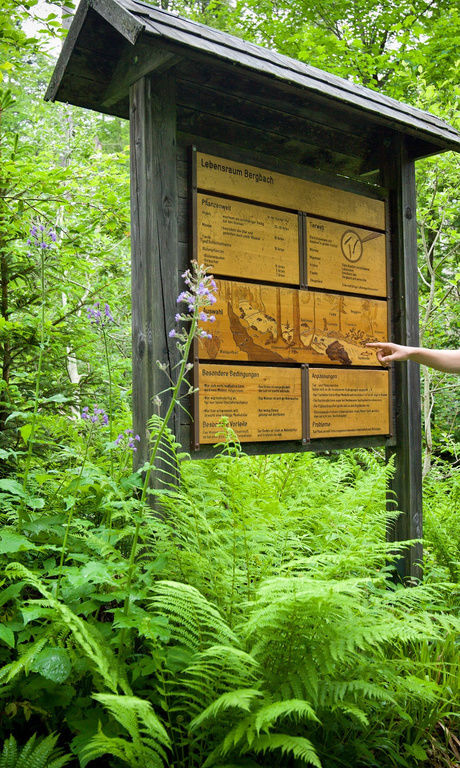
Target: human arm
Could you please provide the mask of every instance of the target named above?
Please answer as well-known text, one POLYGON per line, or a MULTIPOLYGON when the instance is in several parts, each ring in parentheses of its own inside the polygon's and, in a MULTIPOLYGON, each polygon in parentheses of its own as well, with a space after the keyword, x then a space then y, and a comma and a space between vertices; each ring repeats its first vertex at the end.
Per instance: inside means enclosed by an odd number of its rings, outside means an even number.
POLYGON ((460 373, 460 350, 432 350, 421 347, 415 347, 399 345, 392 342, 374 342, 366 344, 366 346, 375 348, 378 360, 383 364, 388 364, 393 361, 399 361, 412 360, 415 362, 429 366, 443 372, 460 373))

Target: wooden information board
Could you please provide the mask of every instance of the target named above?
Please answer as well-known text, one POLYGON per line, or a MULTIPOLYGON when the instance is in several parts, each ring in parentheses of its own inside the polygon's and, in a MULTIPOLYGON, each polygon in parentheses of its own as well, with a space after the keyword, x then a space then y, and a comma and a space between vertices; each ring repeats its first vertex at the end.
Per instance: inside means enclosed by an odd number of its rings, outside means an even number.
POLYGON ((309 425, 311 438, 365 435, 388 435, 390 431, 389 414, 389 372, 382 370, 375 371, 361 370, 331 370, 320 368, 309 368, 309 425))
POLYGON ((299 224, 297 215, 275 210, 268 208, 206 195, 197 194, 197 256, 199 263, 206 264, 214 273, 250 279, 259 279, 263 274, 264 280, 282 283, 299 283, 299 224))
POLYGON ((198 443, 217 443, 222 429, 219 425, 220 420, 225 416, 241 441, 277 441, 302 439, 302 408, 301 375, 300 369, 274 367, 252 366, 211 365, 199 364, 198 381, 199 390, 198 397, 198 443))
POLYGON ((216 443, 223 437, 219 422, 225 416, 242 443, 303 442, 345 437, 388 436, 390 432, 389 372, 382 369, 373 350, 366 347, 366 342, 388 339, 387 248, 385 226, 385 205, 383 201, 237 162, 194 151, 192 202, 194 257, 216 274, 216 301, 209 313, 215 316, 214 324, 201 324, 207 335, 198 340, 195 351, 194 448, 216 443))
POLYGON ((386 249, 384 233, 307 217, 307 281, 309 286, 370 295, 387 296, 386 249))
POLYGON ((212 333, 212 338, 199 340, 199 359, 237 361, 288 363, 308 363, 342 365, 364 365, 380 367, 374 351, 365 347, 366 342, 387 339, 387 303, 380 300, 257 284, 223 280, 217 280, 217 301, 212 310, 216 320, 211 327, 208 322, 205 329, 212 333))
POLYGON ((196 152, 196 181, 198 189, 242 198, 300 211, 306 211, 313 215, 336 219, 371 228, 385 230, 385 205, 383 201, 275 172, 262 169, 252 165, 224 159, 200 152, 196 152))

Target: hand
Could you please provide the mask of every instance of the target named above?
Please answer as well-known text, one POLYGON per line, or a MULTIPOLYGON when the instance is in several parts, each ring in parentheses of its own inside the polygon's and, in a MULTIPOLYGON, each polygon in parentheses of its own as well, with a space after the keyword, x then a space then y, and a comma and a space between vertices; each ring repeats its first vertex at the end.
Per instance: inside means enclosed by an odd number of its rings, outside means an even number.
POLYGON ((376 348, 377 358, 381 364, 388 365, 393 361, 402 361, 410 359, 410 355, 414 348, 396 344, 392 342, 373 342, 365 344, 368 347, 376 348))

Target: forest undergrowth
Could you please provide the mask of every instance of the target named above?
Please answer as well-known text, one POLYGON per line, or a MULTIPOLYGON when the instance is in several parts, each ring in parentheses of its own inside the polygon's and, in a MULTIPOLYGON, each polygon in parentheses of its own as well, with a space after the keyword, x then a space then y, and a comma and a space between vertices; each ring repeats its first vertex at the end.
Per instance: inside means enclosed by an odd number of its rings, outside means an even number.
MULTIPOLYGON (((120 766, 161 768, 286 768, 310 765, 326 768, 377 766, 454 766, 458 765, 459 641, 459 473, 432 473, 426 484, 425 572, 423 581, 409 588, 397 582, 395 563, 409 543, 385 543, 398 511, 388 512, 385 492, 393 469, 377 451, 358 449, 322 456, 311 453, 248 457, 225 422, 216 459, 191 462, 166 425, 186 383, 190 343, 199 331, 198 322, 212 305, 213 281, 202 272, 187 277, 189 290, 182 297, 190 310, 175 317, 185 330, 173 330, 183 359, 169 390, 172 402, 165 419, 153 417, 150 423, 151 460, 135 474, 129 469, 138 438, 114 413, 109 392, 109 412, 96 405, 83 406, 70 443, 63 435, 64 412, 52 418, 38 406, 29 413, 26 432, 15 413, 24 448, 1 449, 12 470, 0 480, 2 588, 0 594, 0 728, 4 743, 0 766, 120 766), (178 481, 150 485, 159 458, 173 469, 178 481)), ((94 305, 87 314, 108 354, 107 331, 114 319, 107 305, 94 305)), ((34 227, 31 237, 52 247, 53 234, 34 227)), ((40 404, 40 355, 35 396, 40 404)))

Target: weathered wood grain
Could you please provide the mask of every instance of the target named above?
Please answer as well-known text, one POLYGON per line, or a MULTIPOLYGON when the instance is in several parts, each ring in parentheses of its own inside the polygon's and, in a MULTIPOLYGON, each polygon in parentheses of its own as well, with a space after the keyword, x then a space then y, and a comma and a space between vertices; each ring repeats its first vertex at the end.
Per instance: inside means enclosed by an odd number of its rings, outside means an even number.
POLYGON ((100 15, 115 29, 132 44, 134 44, 145 25, 125 8, 121 5, 113 0, 90 0, 92 8, 100 15))
MULTIPOLYGON (((394 144, 389 148, 387 164, 388 183, 392 186, 390 201, 390 214, 392 233, 392 281, 394 342, 417 346, 419 342, 417 260, 415 174, 414 163, 408 158, 407 143, 403 139, 395 138, 394 144)), ((419 365, 413 362, 395 364, 393 373, 396 393, 395 410, 396 445, 387 452, 389 458, 393 456, 395 460, 395 475, 390 484, 389 507, 401 511, 395 525, 389 529, 389 540, 400 541, 421 538, 423 533, 422 510, 421 411, 419 365)), ((421 578, 422 544, 417 544, 408 548, 397 566, 402 580, 421 578)))
MULTIPOLYGON (((149 437, 148 422, 155 409, 153 397, 167 386, 167 379, 157 366, 156 361, 166 364, 171 376, 178 359, 178 352, 173 340, 167 336, 176 310, 176 298, 178 293, 177 242, 176 132, 175 111, 175 82, 173 72, 164 74, 157 83, 149 77, 142 78, 131 86, 130 122, 131 126, 132 284, 133 374, 133 396, 134 428, 141 438, 140 448, 136 456, 137 465, 141 465, 147 460, 149 437)), ((171 400, 167 392, 163 396, 159 414, 164 416, 171 400)), ((179 430, 178 414, 174 413, 170 426, 177 434, 179 430)))
POLYGON ((154 73, 158 75, 177 63, 180 59, 178 56, 161 47, 153 46, 151 40, 141 37, 134 46, 130 43, 126 44, 123 51, 118 60, 116 68, 111 75, 111 79, 104 96, 103 106, 107 108, 116 103, 126 95, 131 84, 141 77, 154 73))

